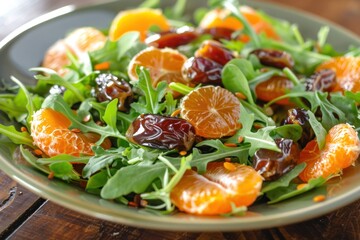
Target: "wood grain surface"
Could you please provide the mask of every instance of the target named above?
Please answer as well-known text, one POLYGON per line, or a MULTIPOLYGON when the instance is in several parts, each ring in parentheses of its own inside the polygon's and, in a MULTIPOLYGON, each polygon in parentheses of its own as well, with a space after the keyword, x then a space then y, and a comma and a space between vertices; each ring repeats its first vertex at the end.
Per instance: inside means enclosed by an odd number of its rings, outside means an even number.
MULTIPOLYGON (((196 233, 184 232, 174 232, 151 230, 126 226, 86 216, 64 208, 46 200, 42 199, 25 189, 0 171, 0 239, 103 239, 176 239, 180 240, 187 239, 201 240, 218 239, 263 239, 267 240, 276 239, 360 239, 360 200, 324 216, 300 223, 275 228, 253 231, 231 232, 196 233)), ((101 1, 99 0, 31 0, 14 0, 10 1, 0 0, 0 40, 16 28, 37 16, 69 4, 84 5, 101 1)), ((268 2, 280 3, 304 11, 310 12, 336 23, 359 35, 360 35, 360 0, 303 0, 299 1, 277 0, 269 0, 268 2)))

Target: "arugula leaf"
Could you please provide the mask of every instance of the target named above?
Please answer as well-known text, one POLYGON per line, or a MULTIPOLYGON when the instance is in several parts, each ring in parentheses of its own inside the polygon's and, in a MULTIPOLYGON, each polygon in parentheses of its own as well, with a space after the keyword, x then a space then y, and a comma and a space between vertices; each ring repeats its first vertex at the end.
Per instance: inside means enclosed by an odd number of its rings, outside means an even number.
POLYGON ((311 111, 307 111, 307 113, 309 117, 309 122, 316 136, 316 140, 320 150, 325 146, 325 140, 327 132, 323 127, 318 121, 315 116, 311 111))
POLYGON ((38 72, 42 72, 46 74, 45 75, 39 74, 35 75, 36 79, 44 81, 49 84, 56 85, 64 86, 67 90, 71 91, 76 97, 78 101, 82 101, 86 100, 82 92, 76 87, 74 85, 76 82, 71 81, 72 78, 66 80, 62 77, 57 74, 54 70, 42 67, 39 67, 35 68, 31 68, 30 71, 38 72))
POLYGON ((250 143, 249 156, 253 156, 258 149, 263 148, 279 152, 281 150, 277 146, 270 134, 275 128, 275 126, 270 126, 264 127, 260 129, 256 132, 252 132, 253 125, 254 123, 255 117, 253 113, 250 114, 244 107, 245 106, 241 105, 240 112, 241 112, 240 117, 240 121, 242 125, 242 128, 236 132, 233 136, 227 139, 226 142, 237 143, 239 137, 244 137, 244 143, 250 143))
POLYGON ((103 119, 107 125, 103 127, 98 125, 93 121, 86 123, 82 123, 81 119, 76 115, 75 115, 71 109, 63 99, 60 95, 56 94, 54 95, 50 95, 44 100, 42 108, 50 107, 57 111, 61 112, 67 116, 71 122, 71 128, 76 128, 83 132, 89 132, 98 133, 100 136, 100 138, 96 144, 98 145, 102 143, 106 137, 114 137, 126 140, 126 137, 121 134, 116 127, 115 122, 117 110, 117 99, 113 100, 107 106, 104 114, 103 119))
POLYGON ((50 170, 48 166, 46 165, 42 165, 37 163, 37 160, 38 158, 34 156, 31 152, 22 145, 20 145, 20 152, 26 161, 36 169, 37 169, 43 172, 48 175, 49 173, 50 175, 50 170))
POLYGON ((292 170, 284 175, 278 179, 274 181, 268 182, 264 182, 263 185, 261 192, 264 193, 266 193, 280 187, 287 187, 289 186, 291 181, 297 177, 303 170, 306 166, 306 163, 303 163, 296 165, 292 170))
POLYGON ((320 178, 310 179, 309 181, 306 185, 306 186, 300 189, 297 189, 297 184, 292 183, 287 187, 279 187, 270 191, 268 191, 266 195, 270 200, 267 204, 272 204, 291 198, 299 195, 321 186, 326 183, 327 179, 322 177, 318 177, 320 178))
POLYGON ((165 95, 167 86, 166 82, 160 82, 155 89, 152 85, 152 82, 149 71, 143 67, 139 67, 136 71, 139 77, 139 80, 136 85, 141 91, 144 94, 145 100, 143 103, 139 102, 135 102, 131 104, 131 107, 135 109, 138 113, 147 113, 156 114, 160 113, 165 109, 165 105, 162 101, 165 95))
POLYGON ((82 174, 83 178, 88 178, 93 174, 101 169, 109 167, 115 160, 125 158, 121 155, 124 150, 124 148, 119 148, 115 149, 105 150, 100 147, 95 147, 94 151, 96 155, 91 157, 88 162, 83 169, 82 174))
POLYGON ((14 77, 11 77, 11 80, 17 84, 23 92, 25 94, 26 98, 26 103, 25 105, 28 113, 26 119, 26 125, 28 128, 29 130, 31 119, 32 121, 32 115, 35 110, 36 110, 33 102, 33 97, 26 88, 19 80, 14 77))
POLYGON ((220 140, 216 139, 217 140, 206 140, 201 142, 196 145, 196 147, 201 147, 206 146, 211 147, 215 149, 215 151, 208 153, 201 153, 198 148, 194 148, 192 153, 193 159, 191 162, 191 166, 197 168, 198 173, 205 173, 206 169, 208 163, 213 161, 225 159, 223 158, 228 157, 234 157, 238 158, 239 163, 246 164, 248 163, 248 158, 249 144, 243 144, 238 147, 228 147, 223 144, 220 140))
POLYGON ((6 136, 14 143, 20 145, 24 144, 28 146, 33 147, 33 140, 29 133, 27 132, 21 132, 17 131, 13 125, 9 126, 7 126, 0 124, 0 134, 2 134, 6 136))

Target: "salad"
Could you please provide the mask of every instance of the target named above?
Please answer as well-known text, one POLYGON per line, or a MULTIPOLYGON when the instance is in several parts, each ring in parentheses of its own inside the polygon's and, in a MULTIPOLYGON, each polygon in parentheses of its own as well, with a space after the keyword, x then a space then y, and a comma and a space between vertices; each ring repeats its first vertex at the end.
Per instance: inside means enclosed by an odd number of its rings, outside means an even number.
MULTIPOLYGON (((329 27, 320 28, 317 39, 304 39, 296 25, 268 15, 261 10, 242 5, 235 1, 210 1, 207 8, 196 9, 192 20, 183 14, 185 1, 179 0, 173 9, 159 9, 156 1, 145 1, 139 8, 120 11, 107 30, 86 26, 71 31, 52 45, 44 55, 42 65, 31 69, 38 84, 26 87, 16 76, 11 78, 17 86, 7 86, 0 95, 0 110, 17 125, 0 125, 0 133, 17 145, 23 158, 35 168, 47 175, 49 179, 57 178, 79 187, 102 198, 130 206, 166 214, 177 212, 201 215, 226 215, 243 214, 251 206, 259 202, 273 204, 293 198, 326 184, 331 178, 340 178, 343 170, 355 165, 360 153, 359 127, 360 47, 350 46, 347 52, 339 52, 326 42, 329 27)), ((326 195, 315 195, 314 202, 326 200, 326 195)))

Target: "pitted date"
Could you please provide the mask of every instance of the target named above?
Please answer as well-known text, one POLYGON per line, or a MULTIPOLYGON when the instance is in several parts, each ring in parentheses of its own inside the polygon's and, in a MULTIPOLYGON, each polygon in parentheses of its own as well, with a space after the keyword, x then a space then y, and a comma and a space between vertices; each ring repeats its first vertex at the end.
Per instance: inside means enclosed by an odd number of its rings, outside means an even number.
POLYGON ((95 92, 97 100, 101 102, 109 100, 118 99, 118 110, 125 112, 129 110, 129 106, 133 99, 133 93, 130 85, 124 80, 122 80, 115 76, 111 74, 101 74, 95 79, 97 86, 95 92))
POLYGON ((223 66, 220 64, 208 58, 200 57, 192 57, 187 60, 184 64, 182 70, 183 77, 189 82, 194 84, 213 85, 222 85, 221 73, 223 66))
POLYGON ((172 48, 176 48, 182 45, 185 45, 191 42, 196 39, 199 35, 195 30, 189 27, 185 26, 178 29, 154 34, 145 39, 145 43, 150 46, 153 46, 159 48, 165 48, 167 47, 172 48))
POLYGON ((291 70, 294 66, 294 61, 291 55, 288 53, 284 51, 268 49, 257 49, 253 51, 249 54, 253 54, 259 58, 260 63, 266 66, 269 66, 282 69, 286 67, 290 68, 291 70))
POLYGON ((167 117, 159 115, 149 114, 143 114, 136 118, 132 123, 126 133, 126 136, 130 142, 144 146, 154 148, 169 150, 175 149, 179 151, 183 150, 188 151, 193 145, 195 141, 196 136, 194 127, 190 123, 183 119, 174 117, 167 117))
POLYGON ((323 69, 323 70, 316 72, 308 78, 305 81, 305 89, 308 91, 321 91, 326 92, 331 91, 336 84, 336 72, 330 69, 323 69))
POLYGON ((298 108, 292 108, 288 110, 287 115, 283 123, 284 125, 287 124, 297 124, 301 126, 303 130, 302 135, 298 142, 299 143, 301 147, 306 147, 305 146, 308 142, 314 138, 314 132, 309 122, 309 117, 306 111, 306 110, 298 108))
POLYGON ((201 29, 199 30, 200 34, 208 34, 212 36, 212 40, 213 39, 217 41, 220 41, 221 39, 230 40, 232 39, 232 36, 235 31, 231 29, 227 28, 219 27, 215 27, 211 28, 201 29))
POLYGON ((218 42, 214 41, 207 40, 202 43, 200 47, 195 53, 195 57, 201 57, 208 58, 222 65, 224 65, 231 60, 235 58, 234 54, 228 49, 218 42))
POLYGON ((282 139, 276 139, 275 142, 282 152, 278 152, 266 149, 261 149, 257 150, 253 158, 253 165, 254 169, 258 171, 262 175, 266 181, 271 181, 277 179, 295 167, 299 158, 300 150, 297 144, 293 140, 289 139, 285 139, 281 138, 282 139))

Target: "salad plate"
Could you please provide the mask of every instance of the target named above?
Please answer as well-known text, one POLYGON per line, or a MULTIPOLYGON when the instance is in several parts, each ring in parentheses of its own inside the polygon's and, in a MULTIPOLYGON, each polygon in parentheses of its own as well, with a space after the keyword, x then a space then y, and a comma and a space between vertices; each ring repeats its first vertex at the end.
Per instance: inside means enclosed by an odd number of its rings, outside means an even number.
MULTIPOLYGON (((261 203, 251 206, 243 216, 198 216, 181 213, 166 215, 159 215, 147 212, 143 209, 132 208, 102 199, 97 196, 87 193, 81 188, 56 179, 49 181, 48 177, 23 161, 14 145, 1 138, 0 155, 0 164, 3 171, 19 183, 40 196, 67 208, 98 218, 138 227, 164 230, 193 231, 235 231, 266 228, 289 224, 310 219, 328 213, 346 205, 360 198, 360 169, 359 164, 344 171, 340 181, 335 180, 316 190, 318 194, 327 193, 327 197, 325 201, 315 203, 313 200, 314 192, 271 205, 261 203)), ((25 84, 35 83, 32 73, 27 70, 40 64, 47 49, 51 45, 70 31, 78 27, 91 26, 101 29, 108 28, 112 20, 120 10, 137 7, 142 1, 121 0, 123 1, 112 1, 85 7, 68 6, 54 11, 35 19, 13 32, 0 43, 0 77, 6 82, 10 82, 10 76, 14 76, 25 84)), ((360 40, 356 35, 334 24, 307 13, 281 6, 258 1, 253 1, 246 3, 250 6, 261 9, 270 15, 297 24, 301 33, 306 37, 315 37, 321 26, 329 26, 330 30, 328 41, 336 50, 345 51, 350 45, 359 46, 360 40)), ((186 7, 188 12, 206 5, 206 1, 189 1, 186 7)), ((167 7, 172 5, 174 1, 163 1, 162 6, 167 7)), ((10 124, 4 116, 0 115, 0 122, 10 124)))

